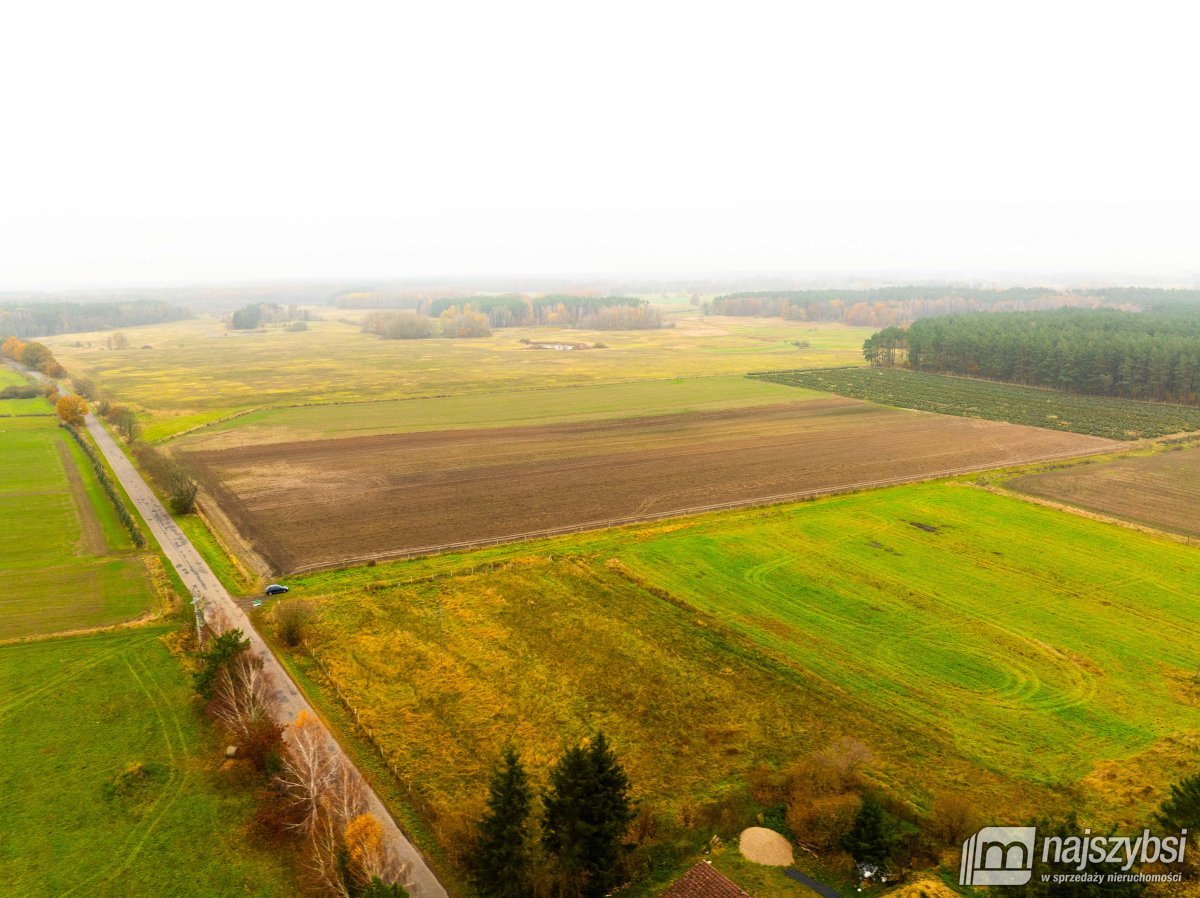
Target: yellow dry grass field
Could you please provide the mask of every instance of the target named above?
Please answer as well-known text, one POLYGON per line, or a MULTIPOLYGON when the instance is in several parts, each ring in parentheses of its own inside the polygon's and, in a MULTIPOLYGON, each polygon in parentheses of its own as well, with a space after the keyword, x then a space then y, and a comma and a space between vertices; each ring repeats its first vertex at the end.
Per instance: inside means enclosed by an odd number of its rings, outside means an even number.
POLYGON ((475 339, 388 340, 363 333, 350 313, 325 308, 320 314, 337 318, 314 322, 309 331, 296 333, 277 326, 260 332, 233 332, 215 317, 127 329, 131 349, 106 350, 104 333, 63 335, 46 340, 70 372, 94 377, 112 396, 145 412, 148 440, 160 439, 247 409, 302 404, 486 393, 533 388, 737 374, 756 370, 862 364, 861 344, 871 329, 755 319, 679 319, 677 327, 642 331, 589 331, 517 328, 496 330, 491 337, 475 339), (602 342, 607 348, 572 352, 532 350, 520 340, 602 342))

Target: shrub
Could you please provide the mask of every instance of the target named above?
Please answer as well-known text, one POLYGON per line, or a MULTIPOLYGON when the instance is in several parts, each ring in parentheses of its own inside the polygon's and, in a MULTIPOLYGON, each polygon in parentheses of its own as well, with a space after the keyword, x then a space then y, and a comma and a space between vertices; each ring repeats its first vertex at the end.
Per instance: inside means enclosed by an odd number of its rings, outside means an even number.
POLYGON ((785 773, 765 764, 760 764, 752 768, 748 776, 748 783, 751 795, 758 802, 763 805, 773 805, 785 801, 789 796, 789 778, 785 773))
POLYGON ((62 425, 65 429, 83 450, 91 463, 99 483, 111 500, 122 524, 126 527, 135 545, 140 548, 144 546, 146 541, 120 493, 95 449, 76 429, 62 425))
POLYGON ((790 840, 793 838, 793 833, 787 821, 787 805, 780 804, 769 807, 762 815, 761 826, 779 833, 790 840))
POLYGON ((174 457, 148 446, 142 445, 135 448, 135 454, 141 464, 161 488, 167 493, 169 506, 177 514, 190 514, 194 509, 199 486, 191 477, 183 466, 174 457))
POLYGON ((140 425, 133 410, 126 406, 109 404, 106 418, 111 422, 118 432, 127 443, 132 443, 140 433, 140 425))
POLYGON ((799 842, 824 851, 832 850, 840 846, 853 825, 862 801, 857 794, 851 792, 809 800, 795 800, 788 807, 787 822, 795 837, 799 842))
POLYGON ((287 792, 277 779, 272 779, 266 787, 260 791, 252 828, 252 833, 261 840, 270 844, 278 844, 295 837, 301 822, 297 808, 287 792))
POLYGON ((34 385, 24 386, 11 385, 0 391, 0 400, 35 398, 44 394, 42 389, 34 385))
POLYGON ((98 390, 94 382, 87 378, 77 378, 72 380, 73 391, 86 400, 91 401, 95 401, 99 395, 98 390))
POLYGON ((286 645, 291 648, 295 648, 303 643, 309 625, 313 616, 313 609, 310 603, 300 600, 280 601, 275 607, 273 613, 273 619, 277 636, 286 645))
POLYGON ((942 793, 935 798, 931 808, 929 829, 932 835, 946 845, 957 846, 978 826, 978 816, 969 798, 959 793, 942 793))
POLYGON ((395 312, 374 312, 365 317, 362 328, 364 332, 376 334, 388 339, 421 339, 436 336, 435 321, 427 316, 410 311, 397 311, 395 312))

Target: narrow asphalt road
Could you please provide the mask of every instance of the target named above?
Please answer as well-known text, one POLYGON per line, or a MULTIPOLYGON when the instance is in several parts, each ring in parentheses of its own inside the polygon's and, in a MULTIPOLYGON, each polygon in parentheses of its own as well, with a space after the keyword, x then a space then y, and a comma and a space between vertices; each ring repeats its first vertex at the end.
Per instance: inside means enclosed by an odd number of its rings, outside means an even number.
MULTIPOLYGON (((256 630, 242 608, 234 601, 109 433, 90 413, 86 419, 86 426, 129 496, 140 512, 188 590, 209 611, 218 610, 231 627, 240 628, 250 642, 250 651, 262 659, 265 671, 280 688, 275 694, 277 723, 288 725, 303 711, 320 719, 256 630)), ((405 884, 413 898, 447 898, 447 893, 419 852, 403 834, 375 792, 364 778, 363 783, 368 799, 368 809, 379 821, 396 857, 409 866, 405 884)), ((350 759, 326 728, 327 749, 362 778, 350 759)), ((35 372, 18 369, 47 383, 53 383, 35 372)))
POLYGON ((826 885, 810 877, 794 868, 788 868, 784 870, 786 876, 808 887, 824 898, 842 898, 841 894, 837 891, 826 885))

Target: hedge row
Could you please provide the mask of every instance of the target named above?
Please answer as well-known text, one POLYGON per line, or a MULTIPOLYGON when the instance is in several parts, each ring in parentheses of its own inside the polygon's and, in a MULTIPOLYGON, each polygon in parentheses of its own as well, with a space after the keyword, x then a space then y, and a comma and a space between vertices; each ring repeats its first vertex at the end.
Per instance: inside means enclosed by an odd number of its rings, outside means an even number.
POLYGON ((136 547, 140 548, 145 546, 146 540, 139 527, 127 508, 118 489, 109 476, 107 470, 96 451, 82 436, 76 429, 64 424, 60 424, 76 441, 88 457, 100 483, 111 500, 122 523, 128 531, 136 547))

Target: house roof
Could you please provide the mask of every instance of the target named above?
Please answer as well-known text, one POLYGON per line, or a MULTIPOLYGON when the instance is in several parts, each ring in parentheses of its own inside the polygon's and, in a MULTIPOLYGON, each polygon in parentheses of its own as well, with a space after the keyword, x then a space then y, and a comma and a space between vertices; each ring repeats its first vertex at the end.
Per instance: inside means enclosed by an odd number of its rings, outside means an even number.
POLYGON ((749 894, 718 872, 707 861, 701 861, 688 871, 663 894, 660 898, 749 898, 749 894))

